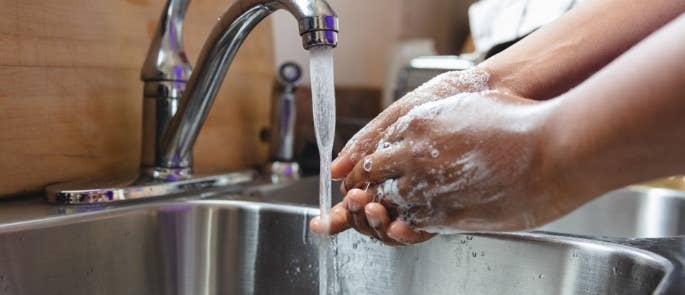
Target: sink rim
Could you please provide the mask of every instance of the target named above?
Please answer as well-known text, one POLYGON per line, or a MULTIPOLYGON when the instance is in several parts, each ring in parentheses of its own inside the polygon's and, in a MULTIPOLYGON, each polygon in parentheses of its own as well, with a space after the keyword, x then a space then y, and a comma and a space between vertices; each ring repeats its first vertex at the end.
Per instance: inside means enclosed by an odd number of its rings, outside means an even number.
MULTIPOLYGON (((170 200, 162 202, 131 204, 126 206, 96 208, 92 211, 78 212, 10 223, 0 224, 0 234, 28 230, 42 229, 69 225, 79 223, 83 223, 125 215, 135 211, 143 212, 150 209, 155 210, 166 207, 177 206, 186 206, 212 208, 226 208, 251 209, 257 211, 270 210, 294 214, 304 214, 308 217, 319 215, 319 209, 312 206, 287 203, 278 203, 263 201, 245 200, 238 198, 236 199, 210 199, 188 200, 170 200)), ((616 241, 601 239, 585 236, 532 230, 534 231, 510 232, 484 232, 466 231, 448 235, 467 235, 516 241, 518 240, 544 243, 561 244, 585 249, 592 248, 603 251, 624 254, 634 254, 641 258, 649 260, 658 260, 673 265, 670 261, 655 253, 632 246, 621 244, 620 239, 616 241)))
POLYGON ((312 206, 273 202, 250 200, 249 196, 244 198, 240 196, 230 196, 230 199, 185 199, 167 200, 154 202, 119 204, 115 206, 107 205, 75 206, 64 206, 66 211, 63 213, 16 221, 12 222, 0 223, 0 234, 4 233, 21 231, 27 229, 36 229, 87 222, 106 218, 113 217, 133 211, 143 211, 147 209, 181 205, 208 206, 225 206, 245 208, 268 209, 277 209, 289 213, 298 213, 307 212, 307 216, 311 216, 318 215, 319 209, 312 206), (69 212, 70 209, 74 211, 69 212))
MULTIPOLYGON (((275 211, 292 214, 305 215, 309 218, 318 214, 319 210, 312 206, 249 200, 242 199, 238 197, 234 199, 193 199, 167 200, 159 202, 128 204, 130 205, 112 207, 105 206, 93 208, 89 211, 70 213, 11 223, 0 224, 0 234, 55 228, 105 219, 119 217, 136 212, 145 213, 175 206, 189 206, 194 208, 245 209, 252 211, 275 211)), ((670 288, 682 276, 679 264, 665 257, 657 252, 617 241, 610 241, 588 237, 546 232, 532 231, 530 232, 462 232, 455 235, 468 235, 520 243, 529 242, 537 244, 555 246, 569 249, 561 249, 561 251, 570 251, 570 249, 577 249, 582 252, 599 251, 604 255, 616 255, 650 267, 663 272, 663 276, 654 290, 655 293, 661 293, 670 288)))

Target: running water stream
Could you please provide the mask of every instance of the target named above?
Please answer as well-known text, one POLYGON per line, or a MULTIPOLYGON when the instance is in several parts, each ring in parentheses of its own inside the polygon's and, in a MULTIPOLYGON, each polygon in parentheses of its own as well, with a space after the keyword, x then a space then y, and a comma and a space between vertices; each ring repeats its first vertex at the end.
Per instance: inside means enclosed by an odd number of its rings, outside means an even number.
MULTIPOLYGON (((332 47, 323 46, 310 49, 310 70, 313 112, 315 132, 320 156, 320 181, 319 196, 320 212, 323 224, 329 224, 329 213, 331 206, 331 161, 335 127, 335 100, 332 47)), ((336 271, 335 254, 335 240, 330 238, 328 234, 323 233, 319 247, 319 295, 339 294, 336 271)))

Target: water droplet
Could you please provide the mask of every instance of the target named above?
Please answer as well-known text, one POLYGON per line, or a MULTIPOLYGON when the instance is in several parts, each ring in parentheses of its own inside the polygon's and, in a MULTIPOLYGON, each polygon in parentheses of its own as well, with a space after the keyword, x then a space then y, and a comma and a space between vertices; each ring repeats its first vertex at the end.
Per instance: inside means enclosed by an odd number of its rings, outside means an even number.
POLYGON ((472 251, 472 257, 475 257, 473 258, 477 257, 478 253, 474 251, 473 253, 472 251))
POLYGON ((473 240, 473 236, 467 236, 466 239, 469 240, 473 240))
POLYGON ((382 147, 385 148, 389 148, 391 144, 388 142, 383 142, 382 147))
POLYGON ((616 267, 612 267, 612 271, 613 275, 617 275, 617 268, 616 267))
POLYGON ((488 264, 487 267, 487 271, 491 271, 491 268, 488 264))
POLYGON ((363 167, 364 171, 369 172, 371 171, 373 163, 370 159, 365 159, 363 163, 363 167))
POLYGON ((430 154, 431 154, 432 159, 433 158, 435 158, 439 157, 440 153, 437 149, 433 149, 430 154))
POLYGON ((480 256, 485 256, 485 255, 484 251, 481 251, 480 254, 480 256))
POLYGON ((544 279, 544 275, 540 274, 538 276, 539 279, 544 279))

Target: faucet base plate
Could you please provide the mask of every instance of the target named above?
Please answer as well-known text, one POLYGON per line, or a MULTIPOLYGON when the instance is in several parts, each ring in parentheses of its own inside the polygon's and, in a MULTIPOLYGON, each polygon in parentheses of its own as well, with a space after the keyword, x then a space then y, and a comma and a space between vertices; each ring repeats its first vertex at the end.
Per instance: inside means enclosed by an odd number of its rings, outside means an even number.
POLYGON ((227 187, 254 181, 258 175, 254 170, 243 171, 207 176, 199 176, 177 180, 161 180, 152 178, 144 173, 140 175, 126 176, 104 180, 86 181, 81 181, 51 185, 46 188, 46 194, 49 202, 62 205, 73 205, 115 202, 172 195, 207 189, 227 187))

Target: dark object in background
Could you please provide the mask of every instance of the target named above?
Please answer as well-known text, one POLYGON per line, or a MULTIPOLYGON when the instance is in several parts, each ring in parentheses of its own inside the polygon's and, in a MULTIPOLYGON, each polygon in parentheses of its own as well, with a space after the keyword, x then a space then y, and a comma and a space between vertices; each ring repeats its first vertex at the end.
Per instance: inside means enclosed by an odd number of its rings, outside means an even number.
MULTIPOLYGON (((319 171, 319 155, 314 132, 312 111, 311 92, 310 87, 298 87, 297 82, 301 76, 302 70, 297 64, 289 62, 283 64, 278 71, 278 79, 274 84, 273 90, 271 127, 263 129, 260 134, 261 141, 270 142, 270 161, 264 168, 265 175, 271 175, 274 181, 273 173, 278 169, 292 168, 292 163, 297 164, 301 176, 317 175, 319 171), (278 163, 277 167, 273 167, 274 163, 278 163)), ((333 153, 334 158, 352 136, 380 112, 381 90, 373 88, 336 86, 336 126, 333 153)))
POLYGON ((447 55, 443 56, 423 56, 412 59, 409 64, 404 67, 398 74, 396 88, 393 96, 395 101, 412 91, 434 77, 445 72, 452 71, 458 71, 467 69, 476 65, 476 61, 460 56, 447 55))
POLYGON ((296 117, 297 113, 295 92, 297 88, 297 83, 300 79, 302 75, 302 68, 297 64, 293 62, 288 62, 281 65, 277 75, 279 82, 275 88, 271 111, 272 115, 272 129, 270 139, 270 160, 275 161, 292 161, 294 156, 293 150, 294 146, 294 136, 296 117))
POLYGON ((275 183, 291 180, 295 180, 300 178, 300 165, 294 160, 295 128, 297 112, 297 106, 295 92, 297 88, 297 84, 302 76, 302 68, 297 64, 293 62, 286 62, 279 68, 277 77, 279 81, 276 85, 274 91, 274 98, 272 99, 271 118, 271 130, 268 135, 269 139, 269 150, 270 160, 265 169, 266 174, 270 176, 272 182, 275 183))
POLYGON ((495 45, 484 54, 464 54, 460 55, 426 56, 418 57, 411 60, 410 63, 403 68, 398 75, 397 80, 397 87, 394 92, 394 99, 395 101, 434 77, 445 72, 464 70, 477 65, 481 61, 486 59, 506 49, 527 36, 528 34, 513 40, 495 45))
POLYGON ((529 33, 516 39, 506 42, 498 44, 494 46, 489 50, 487 52, 485 55, 484 59, 487 59, 505 50, 519 41, 531 34, 532 32, 529 33))
MULTIPOLYGON (((381 111, 381 90, 373 88, 354 87, 336 86, 336 109, 337 113, 334 145, 333 150, 333 159, 350 138, 381 111)), ((300 165, 302 176, 315 175, 319 173, 319 158, 313 125, 311 98, 311 90, 307 87, 300 87, 296 92, 297 102, 297 111, 295 145, 295 159, 300 165)))

